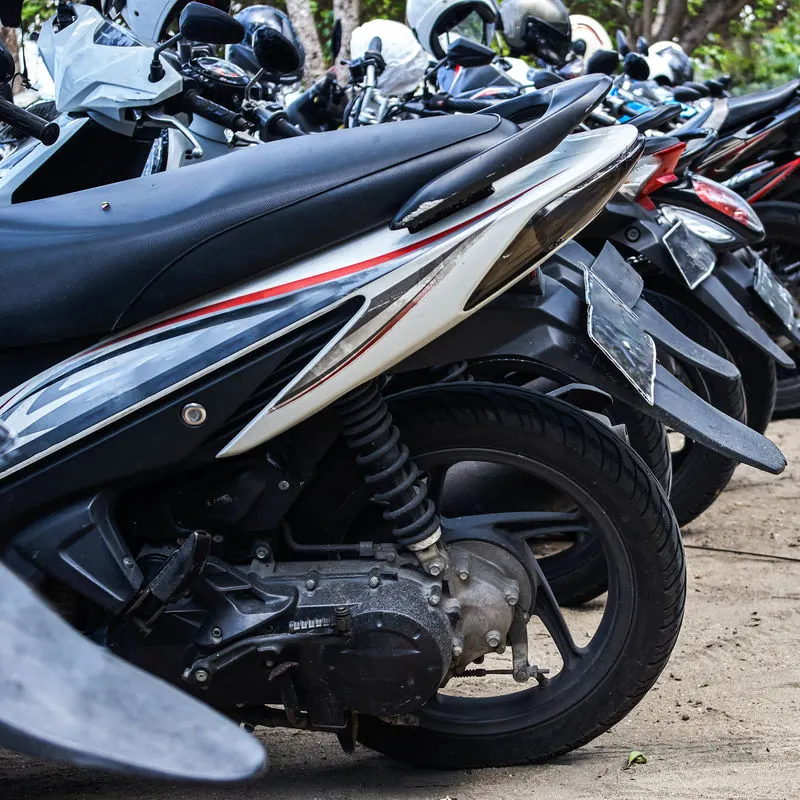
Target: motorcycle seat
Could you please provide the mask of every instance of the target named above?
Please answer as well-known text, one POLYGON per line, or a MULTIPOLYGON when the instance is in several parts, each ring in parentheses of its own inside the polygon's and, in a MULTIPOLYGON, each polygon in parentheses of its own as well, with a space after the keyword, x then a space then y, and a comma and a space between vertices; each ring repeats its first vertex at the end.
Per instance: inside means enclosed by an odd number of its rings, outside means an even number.
POLYGON ((490 115, 466 115, 407 121, 296 138, 247 149, 188 168, 0 209, 0 347, 17 348, 107 335, 389 223, 397 211, 415 192, 434 178, 520 131, 515 123, 490 115))
POLYGON ((735 129, 740 128, 763 117, 780 110, 796 97, 800 86, 800 80, 794 80, 774 89, 731 98, 728 100, 727 113, 722 129, 730 134, 735 129))

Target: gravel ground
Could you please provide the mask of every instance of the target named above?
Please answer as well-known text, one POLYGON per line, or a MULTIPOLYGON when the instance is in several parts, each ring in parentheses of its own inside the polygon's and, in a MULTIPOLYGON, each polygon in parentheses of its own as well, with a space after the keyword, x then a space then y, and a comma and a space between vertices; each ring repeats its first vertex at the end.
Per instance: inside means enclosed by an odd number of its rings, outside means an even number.
MULTIPOLYGON (((689 592, 685 624, 671 662, 649 696, 614 729, 582 749, 545 766, 462 772, 435 772, 412 769, 361 748, 351 757, 342 752, 333 736, 280 730, 264 735, 272 760, 271 775, 248 785, 227 789, 156 785, 47 764, 0 751, 0 799, 102 800, 254 800, 258 798, 422 798, 434 800, 496 800, 513 797, 620 799, 629 798, 739 798, 776 800, 800 797, 800 669, 797 665, 800 639, 800 495, 796 487, 800 466, 800 420, 774 423, 769 434, 784 450, 791 466, 777 478, 742 467, 715 506, 684 532, 687 546, 689 592), (795 559, 783 561, 705 550, 697 546, 749 551, 795 559), (622 771, 629 751, 645 752, 648 763, 622 771)), ((589 624, 596 610, 574 613, 570 622, 589 624)))

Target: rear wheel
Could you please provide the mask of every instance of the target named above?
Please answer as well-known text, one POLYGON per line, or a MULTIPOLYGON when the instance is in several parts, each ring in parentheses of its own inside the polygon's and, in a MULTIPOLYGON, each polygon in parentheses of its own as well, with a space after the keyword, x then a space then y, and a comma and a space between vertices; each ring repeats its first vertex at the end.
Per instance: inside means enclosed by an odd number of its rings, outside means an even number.
MULTIPOLYGON (((591 613, 596 623, 593 634, 586 633, 589 620, 581 616, 579 640, 575 638, 547 587, 539 587, 528 629, 531 658, 542 671, 539 685, 518 691, 520 684, 492 676, 455 678, 413 718, 397 723, 361 716, 358 736, 363 744, 393 757, 426 767, 463 768, 506 765, 546 760, 585 744, 615 724, 636 705, 663 670, 680 628, 685 594, 684 562, 679 532, 664 491, 636 454, 606 426, 562 401, 515 390, 461 384, 411 394, 392 400, 391 411, 415 462, 428 473, 430 492, 438 504, 444 532, 476 515, 499 536, 537 539, 544 532, 577 531, 598 541, 607 563, 608 595, 591 613), (527 482, 527 505, 510 506, 501 489, 511 483, 527 482)), ((299 506, 301 517, 289 522, 325 541, 380 537, 380 517, 347 453, 338 453, 307 488, 299 506)), ((485 667, 503 667, 501 656, 489 655, 485 667)))

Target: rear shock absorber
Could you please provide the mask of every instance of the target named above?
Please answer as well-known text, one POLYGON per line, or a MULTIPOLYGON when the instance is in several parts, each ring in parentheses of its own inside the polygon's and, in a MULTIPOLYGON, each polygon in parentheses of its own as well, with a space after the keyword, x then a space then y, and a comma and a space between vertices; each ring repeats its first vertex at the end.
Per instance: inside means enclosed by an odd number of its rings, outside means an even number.
POLYGON ((365 474, 365 481, 373 491, 373 500, 384 507, 383 518, 391 524, 392 534, 400 545, 414 552, 427 572, 435 577, 445 570, 446 561, 437 544, 441 535, 440 524, 433 500, 429 497, 427 484, 420 470, 410 458, 408 447, 400 442, 400 432, 394 424, 383 397, 380 382, 372 380, 346 395, 336 404, 342 420, 342 432, 348 447, 356 453, 356 462, 365 474))

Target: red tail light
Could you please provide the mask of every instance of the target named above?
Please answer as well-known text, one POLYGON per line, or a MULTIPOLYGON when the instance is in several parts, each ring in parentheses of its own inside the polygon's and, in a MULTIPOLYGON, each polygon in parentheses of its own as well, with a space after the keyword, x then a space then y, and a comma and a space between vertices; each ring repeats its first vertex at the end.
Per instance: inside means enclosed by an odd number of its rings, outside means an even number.
POLYGON ((759 233, 763 232, 763 227, 757 215, 747 201, 731 189, 711 180, 697 175, 692 175, 692 181, 695 192, 701 201, 753 231, 759 233))
POLYGON ((619 191, 630 199, 639 201, 647 210, 654 210, 655 206, 649 198, 650 194, 662 187, 678 180, 674 172, 680 158, 686 148, 686 143, 680 142, 654 153, 642 157, 632 171, 619 191))

